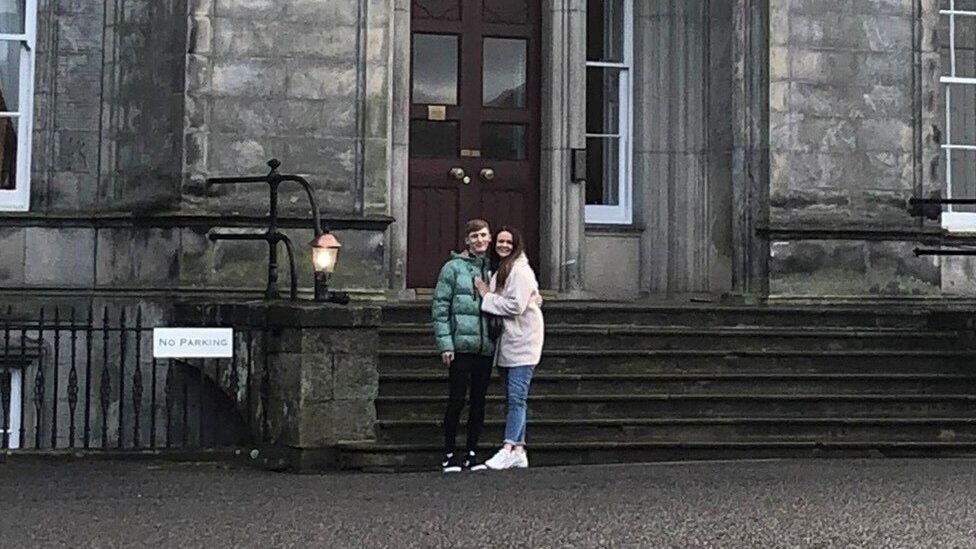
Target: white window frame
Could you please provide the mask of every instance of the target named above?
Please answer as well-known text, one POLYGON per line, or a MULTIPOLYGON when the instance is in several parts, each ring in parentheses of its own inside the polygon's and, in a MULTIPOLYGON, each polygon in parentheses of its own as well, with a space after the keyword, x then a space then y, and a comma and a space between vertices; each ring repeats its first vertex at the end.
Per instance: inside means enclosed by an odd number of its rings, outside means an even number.
MULTIPOLYGON (((6 430, 8 444, 7 449, 17 449, 21 448, 20 434, 22 419, 21 412, 23 393, 23 371, 19 368, 6 368, 10 375, 10 382, 9 407, 7 411, 7 423, 6 430)), ((4 434, 4 430, 0 428, 0 443, 4 434)))
POLYGON ((33 120, 36 37, 37 0, 25 0, 24 34, 10 34, 0 33, 0 41, 21 42, 18 106, 19 111, 0 112, 0 117, 9 117, 17 120, 17 133, 16 186, 13 190, 0 190, 0 211, 28 211, 30 203, 30 185, 33 120))
POLYGON ((617 137, 619 145, 618 154, 618 205, 585 205, 585 222, 592 224, 631 224, 633 220, 632 144, 633 140, 632 102, 633 94, 632 74, 633 68, 633 0, 623 0, 623 39, 622 43, 623 53, 621 62, 594 61, 586 60, 586 68, 593 67, 618 69, 618 83, 619 125, 617 134, 585 133, 586 138, 617 137))
MULTIPOLYGON (((976 77, 962 77, 957 75, 955 41, 955 25, 957 16, 971 18, 976 17, 976 11, 960 10, 955 9, 955 0, 950 0, 950 6, 948 10, 940 10, 940 14, 949 16, 949 45, 950 67, 949 75, 940 76, 940 82, 945 86, 945 143, 941 146, 945 153, 945 177, 947 198, 953 198, 952 181, 952 154, 954 150, 964 151, 968 154, 976 154, 976 143, 966 144, 954 143, 952 139, 952 117, 951 113, 952 103, 952 86, 976 86, 976 77)), ((949 231, 958 232, 976 232, 976 212, 955 212, 950 204, 941 216, 942 227, 949 231)))

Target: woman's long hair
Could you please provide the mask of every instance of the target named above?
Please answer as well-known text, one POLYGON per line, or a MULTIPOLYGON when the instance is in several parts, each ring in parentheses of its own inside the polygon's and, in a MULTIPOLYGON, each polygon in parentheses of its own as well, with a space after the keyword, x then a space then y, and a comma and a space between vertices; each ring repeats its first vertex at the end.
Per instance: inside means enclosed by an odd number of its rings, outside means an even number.
POLYGON ((508 277, 511 273, 516 259, 525 253, 524 245, 522 235, 517 229, 507 226, 503 226, 494 236, 492 250, 492 254, 498 261, 498 267, 496 283, 496 290, 503 288, 508 277), (504 258, 499 258, 495 246, 497 243, 497 237, 503 232, 507 232, 512 235, 513 249, 511 254, 504 258))

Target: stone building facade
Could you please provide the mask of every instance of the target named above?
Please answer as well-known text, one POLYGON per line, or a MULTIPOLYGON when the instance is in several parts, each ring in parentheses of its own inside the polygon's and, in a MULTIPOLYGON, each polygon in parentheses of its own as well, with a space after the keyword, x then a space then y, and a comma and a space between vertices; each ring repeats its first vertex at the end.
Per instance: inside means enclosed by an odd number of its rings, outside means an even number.
MULTIPOLYGON (((344 244, 334 284, 362 297, 401 299, 425 288, 409 275, 419 238, 438 255, 457 245, 459 207, 426 202, 427 219, 442 222, 437 237, 411 207, 419 157, 416 124, 461 118, 463 105, 419 101, 418 77, 490 84, 488 48, 463 43, 449 68, 421 65, 439 57, 420 58, 417 35, 446 36, 465 21, 486 40, 519 28, 526 55, 507 92, 527 94, 529 143, 503 142, 523 157, 490 156, 486 134, 462 133, 462 140, 483 138, 480 147, 449 142, 449 154, 475 168, 473 185, 489 184, 476 170, 524 163, 531 200, 537 266, 543 285, 567 297, 618 300, 796 297, 832 299, 971 295, 974 264, 963 258, 915 258, 915 246, 966 242, 965 222, 951 230, 907 215, 906 199, 939 190, 946 197, 946 116, 947 0, 483 0, 1 0, 0 8, 23 26, 8 37, 4 93, 18 93, 28 122, 18 126, 21 147, 11 152, 29 175, 0 189, 0 288, 5 300, 107 299, 165 302, 174 297, 258 296, 265 282, 265 245, 208 241, 208 231, 260 229, 267 206, 266 189, 254 186, 206 187, 206 177, 265 173, 268 158, 281 158, 284 170, 310 179, 329 225, 344 244)), ((309 210, 301 189, 285 187, 281 221, 297 243, 310 239, 309 210)), ((502 192, 481 195, 485 211, 509 211, 502 192)), ((300 259, 300 285, 309 288, 312 268, 300 259)), ((973 27, 976 17, 958 15, 959 28, 973 27)), ((960 52, 972 34, 958 30, 960 52)))

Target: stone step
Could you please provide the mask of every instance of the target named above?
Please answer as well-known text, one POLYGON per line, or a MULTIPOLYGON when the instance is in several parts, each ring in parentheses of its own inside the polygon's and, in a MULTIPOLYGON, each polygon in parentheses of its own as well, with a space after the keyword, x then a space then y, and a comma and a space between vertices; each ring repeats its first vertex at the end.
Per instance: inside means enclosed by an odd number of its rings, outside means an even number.
MULTIPOLYGON (((892 327, 926 329, 934 320, 933 312, 922 307, 818 306, 733 306, 712 304, 655 305, 624 303, 561 301, 554 300, 545 302, 542 308, 548 324, 627 324, 673 326, 787 326, 892 327)), ((430 301, 391 303, 383 307, 383 325, 430 322, 430 301)))
MULTIPOLYGON (((951 349, 960 336, 954 331, 914 330, 886 328, 754 327, 694 328, 675 326, 599 325, 550 325, 546 328, 545 345, 547 349, 690 349, 779 349, 783 350, 816 349, 832 350, 855 349, 951 349)), ((386 349, 424 349, 434 352, 432 327, 424 324, 406 324, 383 327, 380 332, 382 347, 386 349)))
MULTIPOLYGON (((661 349, 555 350, 545 349, 538 371, 552 373, 648 373, 873 373, 943 373, 966 374, 976 371, 976 352, 965 350, 942 351, 894 350, 744 350, 733 349, 679 350, 661 349)), ((435 351, 415 349, 380 349, 379 354, 379 370, 381 374, 400 372, 418 372, 442 369, 435 351)))
MULTIPOLYGON (((557 374, 543 371, 536 374, 533 379, 531 392, 538 395, 579 394, 690 394, 694 393, 739 394, 759 393, 780 394, 928 394, 976 393, 976 377, 959 374, 784 374, 775 373, 755 374, 702 374, 557 374)), ((445 394, 448 378, 446 370, 435 371, 380 374, 379 396, 436 396, 445 394)), ((503 395, 505 390, 501 377, 501 369, 497 368, 488 394, 503 395)))
MULTIPOLYGON (((916 441, 833 442, 766 441, 762 442, 618 442, 608 441, 545 443, 533 444, 529 449, 530 467, 564 465, 623 463, 687 460, 768 459, 827 457, 839 458, 872 457, 971 457, 976 455, 976 442, 944 442, 924 440, 916 441)), ((374 471, 438 471, 442 450, 438 444, 345 443, 340 446, 339 464, 347 469, 374 471)), ((497 445, 485 443, 478 449, 487 457, 497 449, 497 445)), ((500 474, 491 472, 469 474, 500 474)), ((507 474, 519 474, 515 471, 507 474)))
MULTIPOLYGON (((976 417, 976 394, 943 394, 933 395, 899 394, 845 395, 837 394, 667 394, 595 395, 536 395, 529 396, 530 416, 537 419, 606 418, 750 417, 759 415, 788 418, 817 417, 976 417)), ((385 396, 376 398, 377 419, 440 419, 443 415, 447 398, 443 396, 385 396)), ((486 413, 488 417, 502 417, 505 409, 503 398, 497 395, 488 395, 486 413)))
MULTIPOLYGON (((806 418, 743 417, 739 418, 702 418, 538 419, 530 419, 527 426, 528 440, 531 446, 540 443, 611 441, 624 442, 734 441, 751 442, 786 440, 801 442, 819 441, 824 442, 912 441, 925 440, 946 442, 959 441, 976 442, 976 418, 806 418)), ((442 440, 442 423, 440 419, 418 420, 380 420, 377 424, 377 440, 386 443, 437 442, 442 440)), ((496 443, 504 439, 504 419, 494 418, 486 421, 481 440, 496 443)), ((458 440, 458 447, 463 447, 465 432, 462 427, 458 440)))

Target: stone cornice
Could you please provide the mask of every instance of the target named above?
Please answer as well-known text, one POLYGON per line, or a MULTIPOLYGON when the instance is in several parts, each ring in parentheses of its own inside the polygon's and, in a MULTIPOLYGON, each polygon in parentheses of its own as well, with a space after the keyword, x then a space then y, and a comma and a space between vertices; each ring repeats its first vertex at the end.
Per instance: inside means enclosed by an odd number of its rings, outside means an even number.
MULTIPOLYGON (((5 214, 0 217, 0 227, 90 228, 94 229, 113 228, 200 228, 227 227, 258 228, 267 226, 266 216, 249 215, 179 214, 147 215, 118 213, 85 215, 75 214, 17 213, 5 214)), ((385 231, 387 226, 393 222, 395 218, 380 215, 370 216, 331 216, 325 215, 322 222, 332 230, 362 230, 385 231)), ((310 228, 310 219, 305 217, 281 216, 278 223, 281 228, 310 228)))

